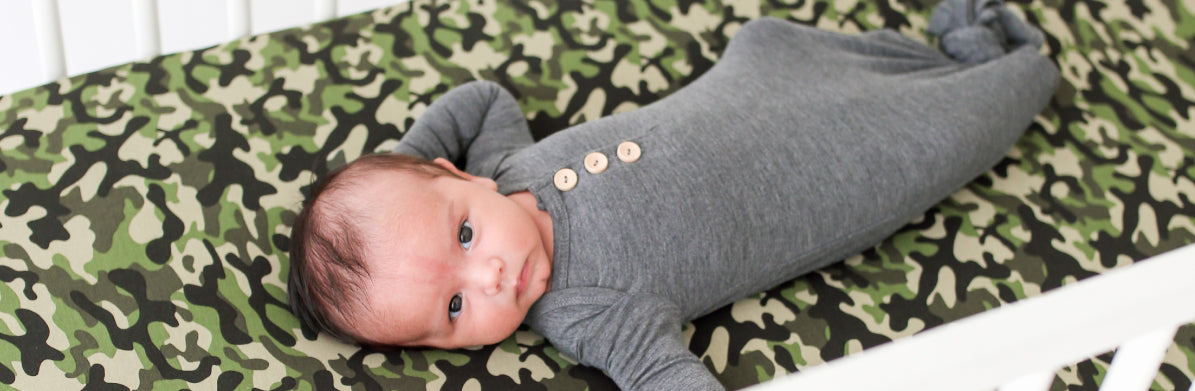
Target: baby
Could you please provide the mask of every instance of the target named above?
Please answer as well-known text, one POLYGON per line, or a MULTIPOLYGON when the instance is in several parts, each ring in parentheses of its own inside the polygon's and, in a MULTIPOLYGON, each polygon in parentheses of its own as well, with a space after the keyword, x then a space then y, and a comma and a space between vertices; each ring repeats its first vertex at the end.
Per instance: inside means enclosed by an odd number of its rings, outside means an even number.
POLYGON ((578 361, 604 370, 624 389, 719 389, 723 388, 682 342, 682 323, 874 245, 999 161, 1050 98, 1058 75, 1052 63, 1037 52, 1042 36, 996 1, 951 0, 937 9, 930 26, 946 54, 887 30, 845 36, 766 17, 746 24, 734 36, 718 64, 688 86, 647 107, 578 125, 535 143, 514 97, 494 83, 474 82, 455 88, 433 103, 406 134, 393 154, 368 155, 330 173, 318 182, 293 226, 289 289, 294 310, 307 326, 359 344, 451 348, 500 342, 524 322, 578 361))

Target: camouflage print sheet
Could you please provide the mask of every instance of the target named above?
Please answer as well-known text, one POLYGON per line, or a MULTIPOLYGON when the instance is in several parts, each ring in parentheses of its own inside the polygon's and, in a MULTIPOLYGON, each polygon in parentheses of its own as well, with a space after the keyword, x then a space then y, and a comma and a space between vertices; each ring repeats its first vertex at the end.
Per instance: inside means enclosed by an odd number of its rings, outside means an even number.
MULTIPOLYGON (((415 1, 386 9, 107 69, 0 97, 0 389, 81 389, 612 389, 613 383, 598 371, 580 366, 526 328, 495 346, 453 351, 361 349, 301 329, 286 305, 288 227, 313 176, 368 152, 391 149, 433 98, 470 79, 495 80, 515 92, 538 138, 573 124, 644 105, 680 87, 707 70, 742 23, 765 14, 847 33, 886 27, 923 41, 933 1, 712 0, 561 1, 533 0, 415 1)), ((871 250, 716 311, 684 327, 689 346, 729 388, 758 383, 1071 283, 1195 241, 1195 49, 1195 6, 1189 1, 1030 0, 1013 6, 1047 34, 1046 51, 1064 77, 1053 100, 999 165, 871 250)), ((1153 384, 1156 389, 1188 389, 1195 371, 1195 325, 1181 328, 1153 384)), ((1094 389, 1116 353, 1110 352, 1059 370, 1053 389, 1094 389)))

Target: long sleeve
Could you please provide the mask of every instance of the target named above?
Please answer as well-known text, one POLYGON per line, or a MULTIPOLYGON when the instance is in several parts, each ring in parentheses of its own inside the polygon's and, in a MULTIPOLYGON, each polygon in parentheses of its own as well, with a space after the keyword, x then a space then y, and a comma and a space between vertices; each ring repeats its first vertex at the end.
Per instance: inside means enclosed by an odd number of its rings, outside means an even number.
POLYGON ((492 178, 496 176, 496 171, 503 159, 518 150, 532 144, 533 140, 524 115, 512 95, 495 82, 474 81, 455 88, 433 102, 404 136, 394 152, 422 157, 429 160, 438 157, 443 157, 455 163, 465 171, 473 175, 492 178))
POLYGON ((685 345, 682 338, 680 311, 658 296, 629 294, 602 288, 572 288, 546 295, 537 305, 544 311, 532 311, 531 325, 551 340, 556 347, 586 364, 603 370, 624 390, 725 390, 723 386, 685 345))

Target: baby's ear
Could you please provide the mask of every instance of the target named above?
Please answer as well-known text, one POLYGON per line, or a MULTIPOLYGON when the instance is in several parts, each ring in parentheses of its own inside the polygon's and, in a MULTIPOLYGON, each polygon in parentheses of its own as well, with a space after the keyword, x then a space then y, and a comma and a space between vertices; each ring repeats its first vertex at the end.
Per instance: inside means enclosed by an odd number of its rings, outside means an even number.
POLYGON ((460 177, 468 181, 480 184, 494 191, 497 191, 497 186, 495 181, 490 178, 475 176, 467 173, 457 168, 453 163, 442 157, 438 157, 433 160, 433 163, 442 167, 460 177))
POLYGON ((462 176, 467 175, 467 174, 458 169, 453 163, 442 157, 438 157, 433 159, 433 163, 457 175, 462 176))

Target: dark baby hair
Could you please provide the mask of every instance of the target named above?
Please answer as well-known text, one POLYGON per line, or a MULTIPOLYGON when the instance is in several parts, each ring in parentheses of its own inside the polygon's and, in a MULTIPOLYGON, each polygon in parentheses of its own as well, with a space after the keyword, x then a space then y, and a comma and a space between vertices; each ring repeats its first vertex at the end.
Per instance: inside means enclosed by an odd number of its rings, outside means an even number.
POLYGON ((369 185, 363 180, 367 174, 381 172, 402 173, 415 173, 430 178, 446 175, 459 177, 454 173, 429 161, 406 155, 386 153, 368 155, 330 171, 311 186, 311 190, 294 222, 291 233, 288 293, 291 309, 303 325, 317 332, 324 332, 339 339, 360 344, 369 342, 343 328, 353 312, 368 310, 363 286, 369 277, 362 235, 356 224, 366 216, 356 205, 348 205, 341 193, 369 185))

